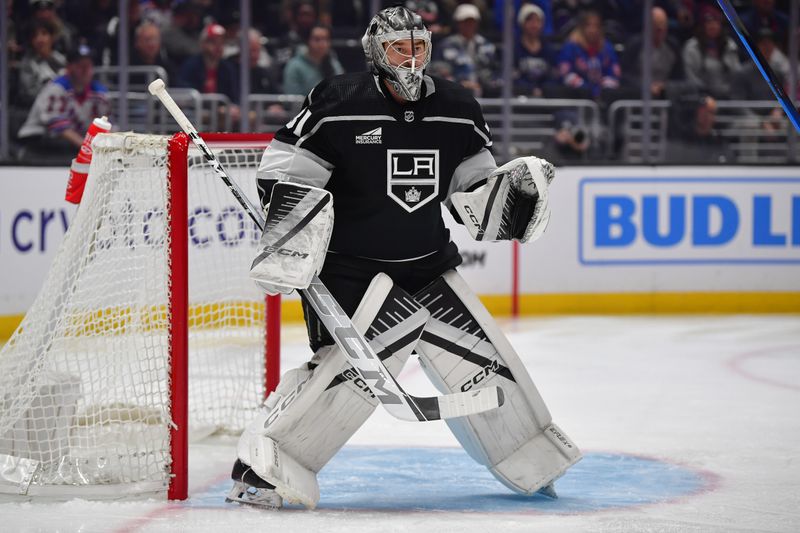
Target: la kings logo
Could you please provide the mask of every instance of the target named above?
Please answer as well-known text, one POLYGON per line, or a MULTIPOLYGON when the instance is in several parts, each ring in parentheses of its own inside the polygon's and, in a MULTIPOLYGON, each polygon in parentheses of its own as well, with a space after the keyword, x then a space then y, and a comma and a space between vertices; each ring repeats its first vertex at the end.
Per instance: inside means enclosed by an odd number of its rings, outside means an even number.
POLYGON ((414 211, 433 200, 437 197, 439 185, 439 150, 391 149, 387 151, 387 194, 409 213, 414 211))

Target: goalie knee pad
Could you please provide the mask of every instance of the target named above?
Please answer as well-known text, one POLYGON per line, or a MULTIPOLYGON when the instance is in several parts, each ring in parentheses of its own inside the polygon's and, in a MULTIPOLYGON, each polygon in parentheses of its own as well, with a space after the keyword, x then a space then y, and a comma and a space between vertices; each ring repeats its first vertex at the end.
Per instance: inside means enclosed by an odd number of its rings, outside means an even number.
POLYGON ((415 299, 429 309, 431 316, 416 350, 424 369, 435 385, 443 392, 463 392, 490 385, 499 385, 505 393, 505 404, 499 408, 485 413, 447 420, 448 426, 471 457, 488 468, 500 481, 515 492, 531 494, 546 487, 582 457, 579 450, 552 421, 548 410, 523 364, 492 318, 458 273, 450 271, 415 295, 415 299))
MULTIPOLYGON (((239 459, 252 467, 255 473, 276 487, 277 492, 289 502, 298 502, 313 508, 320 497, 315 475, 335 454, 372 413, 378 402, 358 373, 346 360, 345 356, 336 345, 319 349, 310 363, 284 374, 277 389, 265 401, 264 408, 245 430, 237 448, 239 459), (282 466, 276 467, 272 458, 282 466)), ((353 317, 353 322, 390 371, 396 374, 401 370, 423 331, 429 313, 400 288, 395 287, 388 276, 380 274, 371 283, 353 317)))

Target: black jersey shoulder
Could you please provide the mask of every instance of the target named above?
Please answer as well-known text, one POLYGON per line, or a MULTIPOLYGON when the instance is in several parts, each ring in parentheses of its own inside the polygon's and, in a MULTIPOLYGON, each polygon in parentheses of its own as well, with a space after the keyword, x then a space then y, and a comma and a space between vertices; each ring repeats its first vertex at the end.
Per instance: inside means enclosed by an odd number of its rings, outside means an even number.
POLYGON ((475 119, 477 114, 482 122, 483 120, 481 109, 472 92, 458 83, 435 76, 429 76, 434 83, 435 91, 425 97, 431 98, 437 110, 448 116, 475 119))
POLYGON ((384 97, 378 89, 373 75, 368 72, 359 72, 357 73, 349 73, 333 76, 322 80, 314 89, 309 96, 311 103, 314 107, 324 108, 329 112, 341 115, 356 114, 362 114, 380 104, 384 101, 384 97))

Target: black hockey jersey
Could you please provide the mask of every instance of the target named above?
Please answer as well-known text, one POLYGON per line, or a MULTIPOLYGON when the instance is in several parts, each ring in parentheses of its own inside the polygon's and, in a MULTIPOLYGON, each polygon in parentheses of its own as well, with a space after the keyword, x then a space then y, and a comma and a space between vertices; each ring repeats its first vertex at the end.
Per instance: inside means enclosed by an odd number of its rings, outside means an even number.
POLYGON ((342 254, 385 260, 407 260, 427 255, 443 248, 449 241, 449 233, 443 222, 440 205, 453 192, 466 189, 483 179, 496 165, 490 153, 491 135, 478 104, 469 91, 452 82, 426 76, 422 98, 416 102, 397 104, 377 77, 367 72, 338 76, 324 80, 307 97, 300 113, 276 134, 275 139, 266 152, 258 176, 260 190, 265 190, 267 182, 278 179, 298 181, 330 190, 334 201, 334 226, 329 250, 342 254))

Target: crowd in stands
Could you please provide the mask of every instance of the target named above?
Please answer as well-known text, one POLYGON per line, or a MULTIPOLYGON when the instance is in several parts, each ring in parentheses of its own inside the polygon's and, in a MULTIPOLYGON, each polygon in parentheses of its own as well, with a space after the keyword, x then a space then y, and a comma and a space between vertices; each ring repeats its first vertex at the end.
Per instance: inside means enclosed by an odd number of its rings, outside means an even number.
MULTIPOLYGON (((9 50, 11 69, 12 136, 27 154, 74 152, 93 116, 110 113, 105 88, 92 77, 93 66, 117 66, 120 23, 117 0, 9 0, 9 50)), ((522 97, 589 99, 604 107, 619 99, 641 98, 643 39, 642 0, 512 0, 514 7, 514 54, 513 95, 522 97)), ((713 0, 653 0, 650 96, 676 103, 675 137, 696 146, 712 142, 714 112, 717 100, 773 98, 758 71, 733 38, 723 14, 713 0)), ((371 16, 369 0, 277 0, 268 2, 252 1, 252 24, 248 34, 251 94, 305 94, 325 76, 366 68, 359 40, 371 16)), ((170 86, 193 88, 202 93, 223 93, 231 103, 227 110, 236 122, 239 116, 240 44, 238 3, 218 0, 129 0, 127 18, 130 41, 129 65, 160 66, 167 74, 170 86)), ((434 54, 428 72, 458 82, 481 98, 499 97, 503 92, 502 59, 504 0, 412 0, 385 2, 385 6, 403 3, 421 16, 433 34, 434 54)), ((789 0, 741 0, 733 2, 758 46, 783 83, 788 80, 789 0)), ((588 139, 574 128, 577 117, 566 111, 557 118, 563 126, 554 139, 567 153, 580 154, 588 149, 588 139)), ((781 112, 765 110, 764 128, 780 127, 781 112)))

